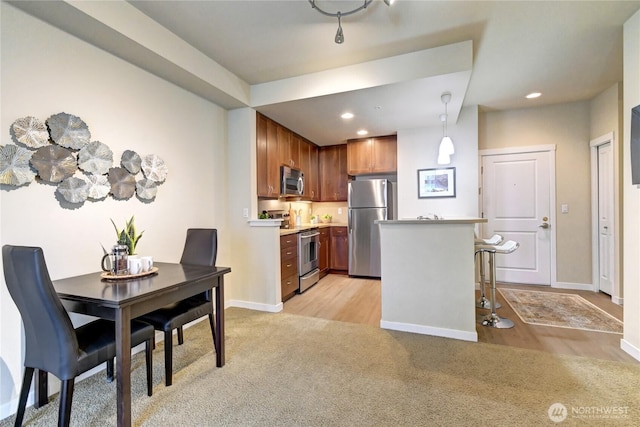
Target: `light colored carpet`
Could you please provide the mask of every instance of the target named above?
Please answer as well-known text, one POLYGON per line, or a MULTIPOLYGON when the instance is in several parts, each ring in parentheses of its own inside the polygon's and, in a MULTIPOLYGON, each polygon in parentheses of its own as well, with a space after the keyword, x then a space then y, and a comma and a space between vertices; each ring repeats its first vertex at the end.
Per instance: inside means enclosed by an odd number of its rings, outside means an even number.
MULTIPOLYGON (((227 311, 227 364, 222 368, 216 368, 208 322, 201 322, 185 331, 185 345, 175 347, 174 385, 164 387, 161 344, 154 353, 154 396, 146 397, 143 353, 135 355, 132 376, 133 424, 139 426, 531 426, 557 425, 549 419, 548 410, 553 403, 562 403, 568 412, 562 425, 589 426, 637 426, 640 422, 640 365, 558 355, 504 346, 468 342, 380 329, 375 327, 278 313, 266 313, 230 307, 227 311), (612 418, 577 418, 587 408, 613 408, 625 408, 626 413, 612 418)), ((73 401, 72 426, 114 426, 116 417, 115 383, 106 383, 102 372, 77 384, 73 401)), ((50 404, 39 410, 29 408, 25 418, 27 426, 55 426, 58 402, 57 395, 50 404)), ((1 427, 12 425, 13 416, 0 422, 1 427)))
POLYGON ((619 320, 602 310, 579 295, 506 288, 497 289, 503 296, 507 302, 523 322, 538 325, 580 329, 594 331, 623 334, 623 323, 619 320))

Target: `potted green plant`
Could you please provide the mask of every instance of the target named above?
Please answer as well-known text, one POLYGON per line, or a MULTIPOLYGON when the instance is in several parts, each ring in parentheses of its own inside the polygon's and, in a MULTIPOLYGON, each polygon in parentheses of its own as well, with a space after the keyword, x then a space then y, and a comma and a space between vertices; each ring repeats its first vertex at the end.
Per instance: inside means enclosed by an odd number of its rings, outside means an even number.
POLYGON ((134 215, 129 220, 125 222, 125 227, 121 230, 119 230, 112 218, 111 221, 115 229, 117 236, 118 244, 125 245, 128 247, 129 255, 134 255, 135 253, 136 246, 145 231, 141 231, 138 235, 134 224, 134 215))
POLYGON ((325 215, 322 215, 321 219, 323 223, 330 223, 332 219, 332 215, 328 214, 323 214, 325 215))

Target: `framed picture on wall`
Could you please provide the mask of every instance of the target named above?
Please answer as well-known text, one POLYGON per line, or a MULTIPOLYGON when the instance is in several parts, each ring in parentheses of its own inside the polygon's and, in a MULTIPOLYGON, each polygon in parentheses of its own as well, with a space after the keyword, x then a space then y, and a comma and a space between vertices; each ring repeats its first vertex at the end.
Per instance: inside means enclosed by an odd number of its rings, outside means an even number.
POLYGON ((450 167, 448 168, 444 168, 422 169, 418 170, 418 198, 431 198, 454 197, 456 196, 455 174, 455 167, 450 167))

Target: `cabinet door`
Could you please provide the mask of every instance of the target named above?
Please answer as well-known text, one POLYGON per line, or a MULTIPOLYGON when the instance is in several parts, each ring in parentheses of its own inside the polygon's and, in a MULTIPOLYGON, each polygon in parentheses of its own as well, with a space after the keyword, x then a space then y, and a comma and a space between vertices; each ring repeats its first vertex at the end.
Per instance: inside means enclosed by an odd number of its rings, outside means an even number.
POLYGON ((281 125, 278 125, 277 134, 280 163, 295 168, 300 168, 300 137, 281 125))
POLYGON ((318 231, 320 232, 319 241, 319 264, 320 276, 322 277, 327 274, 330 267, 330 228, 322 228, 318 231))
POLYGON ((257 136, 256 140, 257 148, 257 195, 260 197, 277 197, 279 193, 279 168, 276 123, 261 114, 257 114, 257 136))
POLYGON ((309 143, 310 148, 309 157, 309 174, 308 178, 305 178, 307 185, 309 189, 309 196, 312 201, 319 201, 320 199, 319 171, 318 165, 319 149, 315 144, 309 143))
POLYGON ((277 140, 279 156, 279 163, 292 167, 291 160, 291 147, 290 143, 291 137, 291 131, 288 129, 278 124, 277 125, 277 140))
POLYGON ((257 113, 257 131, 256 135, 257 162, 256 166, 257 178, 257 196, 268 196, 268 179, 267 174, 268 170, 267 159, 267 118, 257 113))
POLYGON ((319 157, 320 171, 321 201, 334 201, 337 192, 335 175, 337 175, 338 152, 333 148, 336 146, 325 146, 320 149, 319 157))
POLYGON ((373 143, 371 146, 372 149, 371 154, 371 171, 374 173, 393 173, 397 171, 397 138, 395 135, 389 136, 373 138, 373 143))
POLYGON ((304 196, 305 199, 311 199, 310 178, 310 144, 303 140, 300 140, 299 143, 300 152, 299 161, 299 167, 303 173, 305 181, 304 196))
POLYGON ((347 160, 347 148, 346 144, 342 144, 337 146, 338 154, 338 170, 337 179, 338 181, 336 185, 337 191, 337 201, 347 201, 348 183, 347 160))
POLYGON ((350 140, 347 143, 347 152, 348 174, 351 175, 357 175, 371 173, 371 156, 373 140, 371 137, 366 139, 350 140))
POLYGON ((290 162, 291 166, 299 169, 301 168, 300 153, 300 147, 302 143, 302 138, 294 133, 292 133, 289 140, 289 150, 290 162))
POLYGON ((348 240, 347 227, 331 227, 331 270, 348 271, 348 240))
POLYGON ((347 162, 346 158, 347 150, 346 144, 323 147, 320 152, 321 188, 321 201, 347 201, 347 162))
POLYGON ((280 192, 280 165, 278 149, 277 132, 277 124, 271 120, 268 120, 267 125, 267 179, 269 190, 268 197, 278 197, 280 192))

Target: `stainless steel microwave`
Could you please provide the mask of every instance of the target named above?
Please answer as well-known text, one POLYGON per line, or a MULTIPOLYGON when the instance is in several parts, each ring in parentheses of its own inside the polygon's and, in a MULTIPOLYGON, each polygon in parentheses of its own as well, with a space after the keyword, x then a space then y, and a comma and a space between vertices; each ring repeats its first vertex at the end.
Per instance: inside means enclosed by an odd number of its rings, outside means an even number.
POLYGON ((304 175, 302 171, 286 166, 281 166, 280 173, 280 196, 303 196, 304 192, 304 175))

